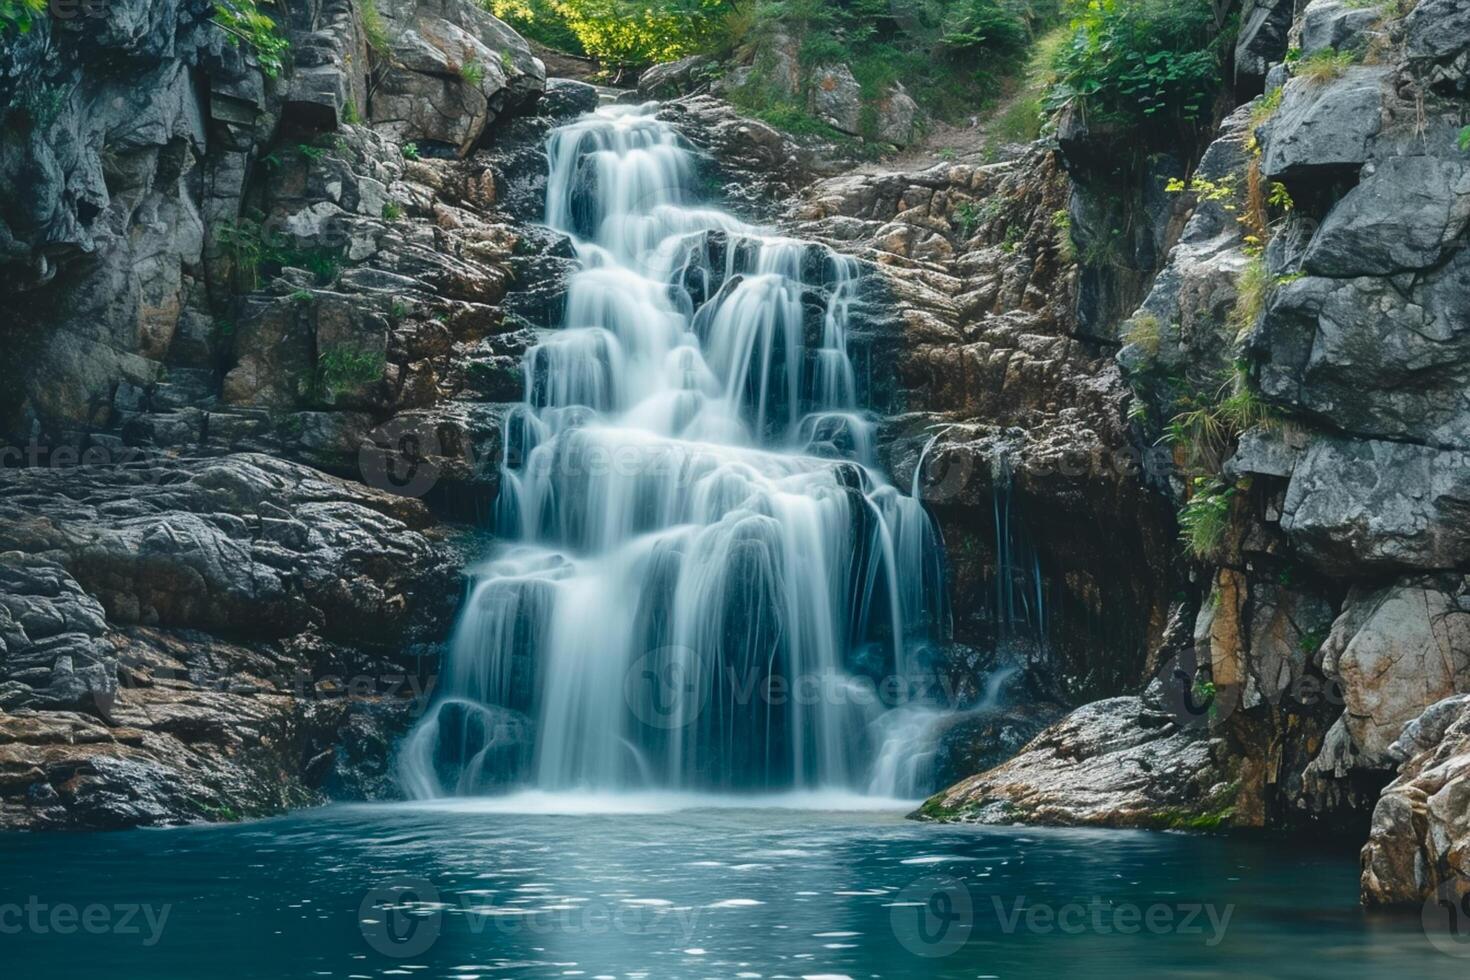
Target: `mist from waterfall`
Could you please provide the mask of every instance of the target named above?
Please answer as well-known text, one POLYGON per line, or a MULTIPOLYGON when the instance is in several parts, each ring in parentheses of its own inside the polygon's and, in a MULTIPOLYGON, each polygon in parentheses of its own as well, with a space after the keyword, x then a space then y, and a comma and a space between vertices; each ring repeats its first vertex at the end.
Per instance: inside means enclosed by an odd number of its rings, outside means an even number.
POLYGON ((511 784, 546 790, 792 790, 831 788, 890 794, 913 787, 903 764, 883 754, 883 717, 892 705, 872 693, 922 682, 922 655, 944 623, 941 549, 935 527, 920 503, 889 485, 874 467, 874 420, 862 410, 848 339, 859 302, 860 265, 817 244, 781 237, 699 200, 697 157, 675 132, 644 107, 605 107, 550 134, 546 223, 571 236, 581 269, 570 279, 563 328, 545 331, 524 359, 524 401, 506 416, 497 532, 506 541, 474 575, 470 597, 452 638, 435 703, 404 744, 399 772, 414 798, 483 794, 511 784))

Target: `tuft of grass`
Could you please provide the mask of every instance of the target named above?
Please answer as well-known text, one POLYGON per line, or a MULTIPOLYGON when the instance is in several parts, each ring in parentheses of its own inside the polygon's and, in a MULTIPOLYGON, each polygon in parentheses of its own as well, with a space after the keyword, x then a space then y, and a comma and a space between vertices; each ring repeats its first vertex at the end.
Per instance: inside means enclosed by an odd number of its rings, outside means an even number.
POLYGON ((1058 258, 1065 264, 1069 265, 1075 263, 1077 259, 1076 245, 1072 235, 1072 226, 1069 212, 1065 207, 1054 212, 1052 216, 1052 225, 1057 234, 1057 250, 1058 258))
POLYGON ((1253 330, 1265 310, 1272 282, 1263 257, 1258 255, 1252 257, 1236 280, 1237 298, 1230 314, 1230 322, 1239 338, 1253 330))
POLYGON ((1163 330, 1158 317, 1148 313, 1139 313, 1124 323, 1121 333, 1122 338, 1126 344, 1136 345, 1152 356, 1157 355, 1161 346, 1163 330))
POLYGON ((322 390, 335 397, 358 386, 375 381, 382 377, 386 363, 382 354, 346 345, 340 345, 323 352, 318 359, 318 379, 322 390))
POLYGON ((409 141, 405 143, 400 147, 400 151, 403 157, 408 160, 420 160, 420 152, 416 142, 409 141))
POLYGON ((484 81, 486 74, 485 66, 477 61, 471 60, 461 65, 459 69, 459 74, 462 80, 474 87, 479 87, 484 81))
POLYGON ((1278 86, 1257 99, 1252 106, 1249 121, 1249 127, 1253 131, 1269 123, 1279 110, 1282 103, 1284 92, 1284 87, 1278 86))
POLYGON ((1341 77, 1359 58, 1358 53, 1353 51, 1336 51, 1329 49, 1324 49, 1302 59, 1297 63, 1295 74, 1315 84, 1324 84, 1341 77))
POLYGON ((393 221, 399 221, 403 216, 404 212, 402 206, 398 203, 394 201, 388 201, 384 203, 382 210, 382 216, 384 220, 393 221))
POLYGON ((359 0, 358 6, 368 46, 372 52, 380 56, 387 56, 389 49, 389 39, 386 27, 376 6, 375 0, 359 0))

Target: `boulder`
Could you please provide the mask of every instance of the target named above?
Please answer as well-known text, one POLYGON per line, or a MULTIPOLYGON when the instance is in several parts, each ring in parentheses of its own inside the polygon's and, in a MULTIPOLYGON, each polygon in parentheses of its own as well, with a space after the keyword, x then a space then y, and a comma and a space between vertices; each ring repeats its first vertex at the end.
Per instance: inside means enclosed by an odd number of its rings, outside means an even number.
POLYGON ((1365 167, 1363 179, 1327 215, 1305 254, 1304 266, 1310 274, 1339 277, 1385 275, 1434 267, 1461 237, 1470 218, 1470 166, 1461 160, 1420 155, 1391 157, 1365 167))
POLYGON ((1241 16, 1241 26, 1235 49, 1236 83, 1238 88, 1247 91, 1259 91, 1272 65, 1282 61, 1288 49, 1288 33, 1292 25, 1296 0, 1248 0, 1241 16))
POLYGON ((1367 46, 1373 35, 1373 29, 1384 21, 1384 12, 1377 6, 1367 6, 1346 0, 1311 0, 1303 14, 1300 48, 1304 58, 1322 51, 1360 51, 1367 46))
POLYGON ((1371 142, 1381 129, 1384 89, 1392 69, 1379 66, 1350 67, 1342 77, 1322 84, 1305 78, 1293 78, 1285 87, 1280 109, 1263 131, 1261 172, 1271 180, 1292 181, 1336 175, 1346 170, 1355 171, 1369 159, 1371 142))
POLYGON ((855 135, 861 133, 862 111, 861 89, 847 64, 824 66, 814 70, 811 80, 810 110, 821 120, 841 131, 855 135))
POLYGON ((481 139, 487 126, 504 112, 530 105, 545 88, 545 69, 522 37, 483 8, 464 0, 384 0, 379 7, 390 48, 371 102, 371 123, 398 142, 433 142, 462 157, 481 139))
POLYGON ((1456 576, 1441 578, 1408 579, 1378 590, 1351 593, 1321 650, 1323 673, 1338 682, 1346 703, 1316 765, 1320 768, 1373 770, 1391 769, 1401 760, 1391 748, 1405 726, 1439 700, 1470 691, 1470 589, 1456 576), (1334 745, 1345 735, 1352 747, 1344 753, 1334 745))
POLYGON ((1404 763, 1396 779, 1386 787, 1373 812, 1370 835, 1361 855, 1360 898, 1366 906, 1417 905, 1432 900, 1460 901, 1470 889, 1470 695, 1450 696, 1426 709, 1421 715, 1407 724, 1389 751, 1404 763))
POLYGON ((876 137, 878 141, 892 144, 901 147, 909 146, 919 138, 923 116, 918 105, 900 85, 895 84, 878 101, 875 108, 877 116, 876 137))
POLYGON ((1300 554, 1328 573, 1345 577, 1405 569, 1447 569, 1461 565, 1470 543, 1470 451, 1437 449, 1407 443, 1320 437, 1314 441, 1298 461, 1287 489, 1280 525, 1300 554))
MULTIPOLYGON (((1361 437, 1398 440, 1441 448, 1470 448, 1470 295, 1470 250, 1460 248, 1448 262, 1409 285, 1402 280, 1363 276, 1345 279, 1306 277, 1276 288, 1259 327, 1248 340, 1259 367, 1259 388, 1268 398, 1331 429, 1361 437)), ((1423 233, 1403 227, 1400 240, 1368 239, 1332 216, 1324 229, 1327 245, 1311 244, 1318 262, 1334 267, 1411 257, 1416 240, 1431 255, 1435 249, 1433 224, 1423 233), (1333 242, 1362 241, 1362 251, 1350 257, 1333 242)), ((1381 224, 1399 227, 1385 215, 1381 224)))
POLYGON ((651 100, 673 99, 689 93, 705 82, 717 64, 714 59, 705 55, 693 55, 676 61, 657 64, 645 70, 639 78, 637 92, 641 98, 651 100))

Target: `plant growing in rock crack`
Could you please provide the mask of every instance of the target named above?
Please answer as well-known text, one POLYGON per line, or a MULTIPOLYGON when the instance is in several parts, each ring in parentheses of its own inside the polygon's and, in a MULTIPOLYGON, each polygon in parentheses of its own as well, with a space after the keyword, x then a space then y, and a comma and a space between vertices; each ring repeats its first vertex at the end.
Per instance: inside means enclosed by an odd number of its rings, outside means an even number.
POLYGON ((314 162, 321 159, 326 153, 326 149, 306 143, 299 143, 295 146, 297 151, 303 158, 314 162))
POLYGON ((334 398, 361 385, 375 381, 382 377, 386 362, 382 353, 366 350, 345 344, 336 346, 320 354, 318 360, 318 379, 320 390, 334 398))
POLYGON ((390 45, 387 30, 374 0, 359 0, 358 7, 361 20, 368 45, 372 52, 380 56, 387 56, 390 45))
POLYGON ((18 34, 28 34, 36 20, 45 15, 48 8, 48 0, 0 0, 0 35, 13 31, 18 34))
POLYGON ((1211 560, 1217 556, 1230 522, 1231 501, 1237 490, 1217 479, 1198 477, 1193 482, 1193 492, 1179 514, 1179 523, 1181 540, 1190 554, 1199 560, 1211 560))
POLYGON ((476 60, 471 59, 462 64, 459 69, 459 74, 462 80, 474 87, 479 87, 483 82, 486 76, 485 66, 476 60))
POLYGON ((382 216, 384 220, 391 221, 398 221, 403 217, 404 213, 403 207, 398 203, 394 201, 386 201, 382 208, 382 216))
POLYGON ((1459 130, 1457 137, 1457 146, 1463 152, 1470 152, 1470 124, 1459 130))
POLYGON ((304 289, 298 289, 289 294, 289 299, 294 302, 301 303, 308 303, 314 300, 314 295, 310 290, 304 289))
POLYGON ((420 159, 420 152, 416 142, 409 141, 403 144, 400 148, 400 152, 405 159, 415 161, 420 159))
POLYGON ((963 240, 969 240, 979 220, 981 212, 975 203, 967 201, 958 206, 954 211, 954 215, 958 222, 959 230, 959 237, 963 240))
POLYGON ((1359 54, 1353 50, 1337 51, 1330 49, 1323 49, 1301 59, 1296 66, 1295 73, 1300 77, 1315 84, 1323 84, 1341 77, 1347 69, 1359 60, 1359 54))
POLYGON ((289 42, 274 20, 261 11, 256 0, 215 0, 213 22, 228 34, 232 44, 246 43, 255 53, 256 59, 263 73, 268 77, 275 78, 282 72, 289 42))
POLYGON ((1148 313, 1138 313, 1123 324, 1121 336, 1125 343, 1139 347, 1151 357, 1157 355, 1160 349, 1163 333, 1162 325, 1158 317, 1148 313))

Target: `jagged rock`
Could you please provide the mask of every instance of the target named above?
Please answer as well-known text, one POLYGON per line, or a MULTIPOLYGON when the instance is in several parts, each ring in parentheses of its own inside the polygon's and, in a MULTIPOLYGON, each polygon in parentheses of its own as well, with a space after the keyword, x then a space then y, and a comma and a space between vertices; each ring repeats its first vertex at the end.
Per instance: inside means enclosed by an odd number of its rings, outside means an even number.
MULTIPOLYGON (((1349 279, 1304 278, 1278 288, 1250 345, 1260 362, 1260 388, 1265 395, 1330 427, 1359 437, 1401 440, 1422 444, 1405 448, 1405 453, 1434 455, 1433 447, 1470 447, 1470 404, 1465 387, 1470 377, 1470 320, 1470 251, 1460 247, 1451 261, 1403 289, 1395 279, 1361 277, 1349 279)), ((1394 246, 1381 239, 1359 250, 1360 262, 1373 262, 1375 256, 1407 255, 1414 237, 1411 233, 1394 246)), ((1357 235, 1329 219, 1329 240, 1342 241, 1357 235)), ((1333 244, 1317 252, 1325 257, 1340 254, 1333 244)))
POLYGON ((1224 821, 1233 800, 1228 774, 1213 763, 1210 739, 1171 727, 1167 719, 1152 713, 1138 697, 1119 697, 1082 706, 1035 738, 1013 759, 985 773, 966 779, 929 799, 915 815, 922 819, 995 824, 1022 822, 1046 824, 1165 828, 1190 825, 1194 820, 1224 821))
POLYGON ((639 78, 637 90, 640 97, 647 100, 676 98, 692 92, 705 81, 715 67, 714 59, 704 55, 693 55, 676 61, 655 65, 645 70, 639 78))
POLYGON ((1398 761, 1390 748, 1406 725, 1433 704, 1451 695, 1470 691, 1470 595, 1459 579, 1407 580, 1384 589, 1351 595, 1322 648, 1323 673, 1339 682, 1345 698, 1344 712, 1330 733, 1315 767, 1344 775, 1348 769, 1388 769, 1398 761))
POLYGON ((1470 890, 1470 697, 1458 695, 1434 704, 1406 725, 1391 751, 1396 758, 1405 760, 1397 778, 1385 789, 1374 810, 1369 840, 1362 852, 1361 899, 1367 905, 1419 904, 1435 898, 1456 903, 1470 890))
POLYGON ((1451 92, 1466 93, 1470 76, 1470 5, 1464 0, 1423 0, 1405 17, 1405 53, 1411 65, 1428 76, 1430 84, 1439 89, 1451 92))
POLYGON ((1348 576, 1403 569, 1440 569, 1457 567, 1470 546, 1470 455, 1465 451, 1443 451, 1407 443, 1321 438, 1311 443, 1292 473, 1280 525, 1302 554, 1332 574, 1348 576))
POLYGON ((573 117, 595 110, 601 102, 601 93, 596 86, 580 81, 564 78, 547 78, 546 90, 536 108, 538 114, 560 119, 573 117))
POLYGON ((1459 160, 1420 156, 1392 157, 1364 168, 1364 178, 1328 213, 1306 252, 1303 265, 1310 274, 1339 277, 1394 274, 1434 267, 1462 235, 1470 218, 1470 166, 1459 160))
POLYGON ((900 85, 894 84, 878 101, 875 108, 877 116, 876 138, 880 141, 903 147, 913 144, 918 137, 922 114, 918 105, 900 85))
POLYGON ((1271 179, 1289 182, 1355 170, 1369 159, 1371 142, 1381 129, 1385 85, 1392 70, 1379 66, 1350 67, 1341 78, 1324 83, 1297 77, 1286 84, 1280 109, 1264 129, 1262 173, 1271 179))
POLYGON ((847 64, 815 68, 811 80, 811 111, 820 119, 837 129, 855 135, 861 132, 862 99, 860 86, 847 64))
POLYGON ((391 51, 372 99, 371 122, 399 142, 434 141, 463 156, 479 141, 487 126, 505 111, 523 107, 537 99, 545 86, 545 68, 520 36, 486 10, 464 0, 383 0, 380 9, 391 51))
POLYGON ((1363 6, 1339 0, 1312 0, 1304 10, 1300 44, 1302 56, 1307 57, 1324 50, 1354 51, 1363 49, 1369 43, 1371 30, 1383 21, 1383 12, 1376 6, 1363 6))
POLYGON ((106 608, 109 622, 213 629, 243 636, 281 637, 315 625, 331 637, 382 639, 405 626, 415 601, 437 601, 415 589, 453 573, 448 554, 417 532, 429 523, 427 511, 416 501, 324 476, 301 466, 262 456, 246 455, 175 465, 0 471, 0 551, 21 551, 61 564, 106 608))
POLYGON ((1288 49, 1287 35, 1292 25, 1296 0, 1249 0, 1241 16, 1241 26, 1235 49, 1236 82, 1238 88, 1258 90, 1262 88, 1267 74, 1272 65, 1282 61, 1288 49))
MULTIPOLYGON (((366 34, 349 0, 328 0, 320 5, 316 24, 309 30, 291 30, 292 70, 283 109, 285 115, 315 128, 333 129, 351 119, 361 119, 367 112, 367 81, 365 73, 354 66, 368 63, 368 46, 366 34)), ((296 17, 312 11, 310 6, 296 17)))

